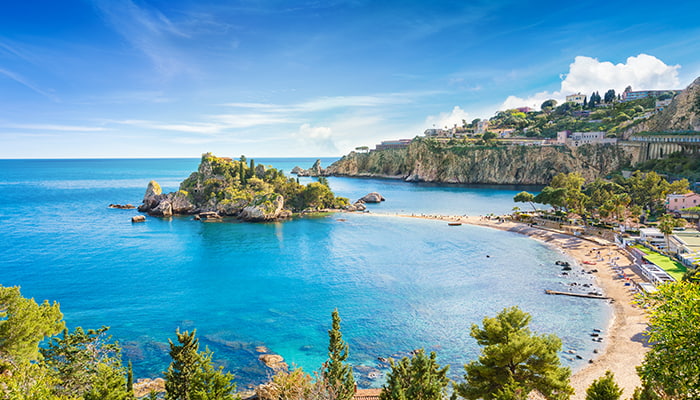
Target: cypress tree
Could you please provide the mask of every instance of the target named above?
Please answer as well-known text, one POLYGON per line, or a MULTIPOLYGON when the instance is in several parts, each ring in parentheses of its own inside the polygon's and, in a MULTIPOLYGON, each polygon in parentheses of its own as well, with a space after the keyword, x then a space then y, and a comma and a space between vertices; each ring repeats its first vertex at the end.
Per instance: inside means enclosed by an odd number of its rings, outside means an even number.
POLYGON ((165 378, 166 400, 190 400, 195 384, 196 376, 201 364, 201 357, 198 352, 199 346, 198 339, 195 338, 196 331, 180 333, 178 328, 176 335, 179 346, 169 340, 170 350, 170 354, 172 361, 168 369, 165 373, 165 378))
POLYGON ((127 368, 127 378, 126 387, 127 393, 129 396, 129 398, 133 398, 133 369, 131 360, 129 360, 127 368))
POLYGON ((341 320, 337 308, 332 313, 332 329, 328 331, 329 337, 329 359, 326 363, 326 367, 323 372, 323 376, 326 383, 336 395, 336 400, 351 400, 355 392, 355 383, 351 366, 345 363, 348 356, 348 345, 343 341, 340 329, 340 324, 341 320))

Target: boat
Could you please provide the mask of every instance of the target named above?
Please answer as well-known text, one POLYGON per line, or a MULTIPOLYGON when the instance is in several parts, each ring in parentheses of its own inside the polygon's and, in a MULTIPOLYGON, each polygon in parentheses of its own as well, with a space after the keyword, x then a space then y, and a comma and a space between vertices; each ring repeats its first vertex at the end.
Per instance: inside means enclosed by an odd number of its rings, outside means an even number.
POLYGON ((583 264, 591 265, 595 265, 598 263, 591 261, 583 261, 583 264))
POLYGON ((448 222, 448 226, 460 226, 463 224, 460 222, 448 222))
POLYGON ((556 261, 555 264, 561 266, 568 267, 570 265, 569 262, 563 261, 556 261))

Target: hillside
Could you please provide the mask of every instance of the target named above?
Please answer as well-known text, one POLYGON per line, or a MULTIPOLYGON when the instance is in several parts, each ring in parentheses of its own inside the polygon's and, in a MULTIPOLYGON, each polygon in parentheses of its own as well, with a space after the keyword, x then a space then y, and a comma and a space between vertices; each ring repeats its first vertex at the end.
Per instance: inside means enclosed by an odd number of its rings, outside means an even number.
POLYGON ((635 133, 648 132, 685 131, 700 131, 700 78, 698 78, 678 95, 674 97, 670 105, 665 109, 646 120, 628 129, 624 133, 625 137, 635 133))
POLYGON ((587 145, 574 149, 562 146, 482 146, 441 144, 434 140, 425 138, 417 138, 407 148, 359 153, 352 152, 329 166, 325 174, 338 176, 385 177, 418 182, 425 182, 501 184, 547 184, 557 173, 580 172, 588 181, 606 175, 622 167, 629 165, 631 158, 621 147, 606 145, 587 145))

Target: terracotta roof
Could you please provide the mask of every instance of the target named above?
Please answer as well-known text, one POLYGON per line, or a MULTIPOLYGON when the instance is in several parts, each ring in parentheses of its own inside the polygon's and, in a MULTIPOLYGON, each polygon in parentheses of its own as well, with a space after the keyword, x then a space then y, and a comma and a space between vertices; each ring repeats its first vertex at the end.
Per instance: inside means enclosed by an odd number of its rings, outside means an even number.
POLYGON ((382 389, 358 389, 355 394, 353 398, 353 400, 378 400, 382 389))

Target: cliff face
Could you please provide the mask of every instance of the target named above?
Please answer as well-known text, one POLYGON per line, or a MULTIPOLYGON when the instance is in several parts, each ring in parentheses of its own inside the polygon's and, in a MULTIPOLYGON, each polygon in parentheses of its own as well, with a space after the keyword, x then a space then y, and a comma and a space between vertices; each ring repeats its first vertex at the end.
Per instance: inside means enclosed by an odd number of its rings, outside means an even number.
POLYGON ((557 173, 580 172, 588 181, 603 176, 630 163, 631 157, 623 148, 611 145, 588 145, 573 149, 561 146, 452 147, 444 147, 426 140, 417 140, 406 149, 386 150, 360 154, 352 152, 327 168, 328 175, 368 177, 387 177, 415 181, 454 183, 513 184, 548 184, 557 173))
POLYGON ((635 133, 646 132, 685 131, 700 131, 700 78, 698 78, 672 100, 671 104, 662 111, 649 119, 633 127, 625 132, 625 137, 635 133))

